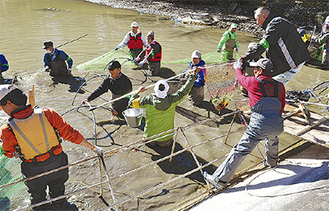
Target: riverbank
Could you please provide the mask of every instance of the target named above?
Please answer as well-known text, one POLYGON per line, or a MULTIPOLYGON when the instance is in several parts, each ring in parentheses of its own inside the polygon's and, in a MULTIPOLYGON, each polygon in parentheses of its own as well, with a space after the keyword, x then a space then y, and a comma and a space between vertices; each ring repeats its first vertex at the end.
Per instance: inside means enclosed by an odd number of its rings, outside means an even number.
MULTIPOLYGON (((233 23, 237 23, 239 31, 247 32, 261 38, 263 31, 258 25, 254 19, 253 15, 254 10, 259 6, 257 3, 250 3, 250 2, 242 4, 225 2, 214 5, 195 3, 191 4, 188 2, 184 3, 184 1, 174 1, 177 3, 173 3, 169 1, 153 1, 147 0, 143 1, 137 0, 132 1, 128 0, 87 0, 85 1, 105 5, 114 8, 129 9, 141 12, 141 14, 151 14, 164 16, 174 21, 174 19, 187 17, 189 13, 197 14, 207 13, 219 21, 213 26, 215 27, 227 29, 233 23)), ((266 5, 274 14, 286 18, 298 27, 305 26, 316 26, 319 30, 326 16, 329 15, 325 7, 321 7, 321 5, 308 5, 297 2, 289 4, 279 3, 274 3, 266 5)))

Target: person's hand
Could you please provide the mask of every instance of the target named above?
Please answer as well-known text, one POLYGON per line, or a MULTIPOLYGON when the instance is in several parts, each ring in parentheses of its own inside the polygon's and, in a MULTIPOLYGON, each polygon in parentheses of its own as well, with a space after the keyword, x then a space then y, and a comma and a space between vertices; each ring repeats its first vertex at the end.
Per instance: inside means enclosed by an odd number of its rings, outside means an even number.
POLYGON ((234 66, 233 64, 234 69, 242 69, 241 63, 238 59, 234 64, 234 66))
POLYGON ((311 40, 317 41, 317 37, 313 35, 311 38, 311 40))
POLYGON ((201 69, 201 67, 195 67, 194 72, 196 75, 201 69))
POLYGON ((217 49, 217 52, 221 52, 221 49, 217 49))
POLYGON ((118 47, 117 47, 113 50, 118 50, 120 48, 118 47))
POLYGON ((239 51, 239 47, 236 47, 236 51, 239 51))
POLYGON ((87 99, 84 99, 82 102, 82 104, 85 104, 89 102, 87 99))
POLYGON ((139 67, 140 65, 141 67, 145 64, 147 60, 145 59, 139 63, 139 67))
POLYGON ((138 63, 139 62, 141 58, 139 56, 137 57, 133 60, 135 62, 133 63, 138 63))
POLYGON ((44 69, 46 72, 49 72, 50 70, 49 66, 46 65, 44 69))
POLYGON ((117 116, 119 113, 114 109, 112 109, 112 114, 113 116, 117 116))
POLYGON ((145 87, 141 87, 137 90, 137 94, 138 94, 147 90, 145 87))
POLYGON ((96 145, 94 149, 91 150, 93 151, 98 155, 102 157, 104 156, 104 152, 103 149, 97 146, 96 145))
POLYGON ((68 74, 71 74, 71 68, 68 68, 68 74))

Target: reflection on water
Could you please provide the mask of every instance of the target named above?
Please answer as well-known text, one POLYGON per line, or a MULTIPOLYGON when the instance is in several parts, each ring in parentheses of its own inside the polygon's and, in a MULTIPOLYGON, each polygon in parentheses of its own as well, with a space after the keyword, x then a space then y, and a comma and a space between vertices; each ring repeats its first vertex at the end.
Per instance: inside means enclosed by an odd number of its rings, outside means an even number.
MULTIPOLYGON (((86 34, 87 36, 61 47, 73 60, 73 75, 83 78, 88 72, 74 69, 77 65, 90 60, 114 49, 121 41, 130 28, 131 22, 137 21, 142 32, 146 34, 151 30, 155 30, 155 39, 162 45, 164 62, 189 58, 194 50, 198 50, 204 54, 215 51, 219 40, 224 30, 210 27, 194 26, 185 26, 177 24, 167 18, 151 15, 142 15, 138 12, 129 10, 117 9, 76 0, 16 0, 12 1, 0 0, 0 18, 1 22, 0 45, 0 52, 4 54, 9 61, 10 69, 4 73, 4 77, 11 78, 16 74, 19 80, 18 85, 26 91, 35 85, 36 105, 52 107, 61 114, 75 107, 94 90, 102 81, 102 77, 95 77, 91 80, 87 81, 87 85, 83 89, 84 94, 76 94, 70 91, 70 83, 55 83, 46 72, 42 71, 44 50, 42 49, 44 41, 51 40, 58 46, 86 34), (75 102, 72 107, 73 98, 75 102)), ((135 141, 144 136, 140 131, 131 129, 124 125, 119 125, 101 124, 102 129, 97 128, 100 144, 106 146, 113 143, 120 146, 131 142, 132 136, 135 141)), ((307 87, 312 87, 323 80, 329 80, 329 76, 325 71, 309 66, 304 66, 300 73, 291 82, 287 87, 288 89, 301 90, 307 87)), ((64 116, 68 122, 80 130, 88 140, 94 141, 94 126, 91 115, 87 108, 83 108, 78 111, 71 112, 64 116)), ((194 134, 193 141, 199 141, 214 135, 227 131, 227 127, 218 126, 217 122, 210 125, 206 125, 199 129, 192 130, 189 134, 194 134), (208 132, 204 138, 204 131, 208 132)), ((215 145, 205 150, 196 150, 202 159, 212 160, 208 157, 219 157, 218 153, 229 152, 229 147, 219 147, 215 145)), ((135 159, 135 154, 123 155, 117 162, 118 167, 113 164, 112 169, 117 170, 116 175, 122 170, 122 166, 138 168, 140 163, 128 163, 135 159)), ((249 43, 257 40, 251 36, 238 32, 238 39, 240 46, 240 54, 245 54, 249 43)), ((97 123, 104 123, 113 118, 105 107, 95 111, 97 123)), ((180 74, 189 64, 168 64, 163 65, 180 74)), ((142 76, 140 71, 134 71, 123 66, 122 70, 126 74, 137 78, 142 76)), ((189 124, 192 120, 176 114, 176 121, 181 125, 189 124)), ((98 105, 111 98, 109 94, 105 94, 92 103, 98 105)), ((155 157, 159 156, 155 151, 151 151, 151 156, 147 154, 137 157, 149 161, 155 157)), ((76 149, 68 149, 69 157, 79 159, 81 151, 74 153, 76 149)), ((232 134, 228 142, 233 146, 242 134, 232 134)), ((84 179, 75 172, 75 180, 84 179)), ((186 103, 194 113, 201 110, 195 109, 186 103)), ((95 76, 95 72, 90 72, 88 78, 95 76)), ((137 178, 143 178, 145 173, 140 173, 137 178)), ((107 72, 98 71, 97 74, 107 74, 107 72)), ((152 81, 148 80, 144 85, 150 85, 152 81)), ((136 89, 140 86, 136 84, 132 89, 136 89)), ((202 116, 207 117, 207 111, 202 116)), ((135 187, 140 184, 131 184, 135 187)), ((189 191, 194 193, 195 189, 189 191)), ((6 116, 1 112, 1 116, 6 116)))

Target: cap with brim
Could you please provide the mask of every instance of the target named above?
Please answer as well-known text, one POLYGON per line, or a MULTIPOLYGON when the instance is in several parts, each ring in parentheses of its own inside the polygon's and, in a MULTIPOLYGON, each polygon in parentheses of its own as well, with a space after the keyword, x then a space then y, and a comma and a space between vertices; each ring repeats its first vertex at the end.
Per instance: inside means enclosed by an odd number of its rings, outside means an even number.
POLYGON ((53 47, 53 42, 49 41, 45 41, 47 42, 44 42, 44 46, 43 49, 46 49, 51 47, 52 45, 53 47))
POLYGON ((114 61, 110 62, 110 63, 108 67, 108 70, 114 70, 116 68, 121 68, 121 64, 117 61, 114 61))
POLYGON ((154 90, 157 97, 164 99, 167 95, 168 89, 169 91, 169 86, 167 82, 164 80, 159 80, 155 85, 154 90), (163 84, 165 88, 163 88, 165 89, 161 91, 160 89, 159 91, 159 86, 162 84, 163 84))
POLYGON ((274 65, 273 64, 269 59, 263 58, 264 59, 260 59, 256 62, 251 62, 250 61, 249 66, 254 67, 259 67, 263 69, 264 73, 269 73, 273 72, 274 65))
POLYGON ((231 24, 231 28, 237 28, 237 24, 233 23, 231 24))
POLYGON ((200 52, 196 50, 196 51, 193 52, 191 58, 194 59, 192 58, 196 58, 200 59, 201 57, 201 53, 200 52))
POLYGON ((138 27, 138 23, 137 22, 133 22, 131 25, 131 27, 138 27))
MULTIPOLYGON (((0 85, 0 101, 8 94, 12 91, 18 88, 11 84, 9 85, 0 85)), ((2 110, 2 107, 0 107, 1 108, 0 110, 2 110)))

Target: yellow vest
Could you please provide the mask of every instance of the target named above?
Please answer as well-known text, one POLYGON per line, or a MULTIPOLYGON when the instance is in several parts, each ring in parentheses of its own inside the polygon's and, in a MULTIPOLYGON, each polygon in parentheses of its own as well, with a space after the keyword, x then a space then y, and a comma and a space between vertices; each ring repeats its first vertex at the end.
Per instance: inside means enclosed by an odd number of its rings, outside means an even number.
POLYGON ((9 121, 9 123, 17 140, 18 144, 21 148, 21 152, 26 160, 32 159, 36 156, 44 154, 49 151, 53 147, 59 145, 58 139, 53 127, 50 124, 41 109, 35 109, 33 114, 29 117, 25 119, 16 119, 14 118, 9 121))

